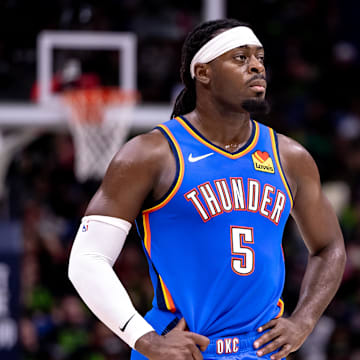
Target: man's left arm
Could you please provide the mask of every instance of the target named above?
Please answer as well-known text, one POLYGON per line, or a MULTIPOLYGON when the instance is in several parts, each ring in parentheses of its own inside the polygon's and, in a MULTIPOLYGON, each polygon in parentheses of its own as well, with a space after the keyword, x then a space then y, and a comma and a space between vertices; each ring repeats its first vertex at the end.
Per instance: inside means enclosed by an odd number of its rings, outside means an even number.
POLYGON ((308 260, 300 291, 299 299, 296 308, 288 318, 280 318, 272 320, 258 329, 259 333, 269 330, 253 343, 255 348, 262 348, 256 353, 261 356, 279 349, 270 359, 278 360, 285 358, 288 354, 297 350, 303 343, 312 331, 320 317, 334 296, 340 284, 345 266, 346 257, 343 238, 335 212, 322 191, 318 169, 310 154, 300 145, 291 139, 281 136, 279 139, 281 158, 288 179, 294 195, 294 206, 292 210, 292 215, 296 222, 309 253, 308 260))

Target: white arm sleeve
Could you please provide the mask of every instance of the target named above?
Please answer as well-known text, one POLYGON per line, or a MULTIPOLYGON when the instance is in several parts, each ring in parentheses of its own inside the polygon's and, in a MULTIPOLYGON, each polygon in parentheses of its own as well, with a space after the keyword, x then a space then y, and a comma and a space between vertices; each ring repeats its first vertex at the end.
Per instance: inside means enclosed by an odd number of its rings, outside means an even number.
POLYGON ((135 309, 125 289, 112 268, 122 249, 128 232, 132 224, 122 219, 104 216, 91 215, 83 218, 72 248, 69 263, 69 278, 83 300, 96 316, 126 343, 133 348, 137 339, 149 332, 154 330, 151 326, 135 309))

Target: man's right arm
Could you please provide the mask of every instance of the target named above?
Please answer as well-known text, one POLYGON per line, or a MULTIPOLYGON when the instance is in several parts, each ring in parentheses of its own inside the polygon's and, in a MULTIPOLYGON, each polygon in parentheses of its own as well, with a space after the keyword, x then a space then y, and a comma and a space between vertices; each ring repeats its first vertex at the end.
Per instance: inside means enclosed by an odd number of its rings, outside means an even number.
POLYGON ((116 217, 126 220, 133 223, 139 213, 144 202, 147 197, 152 194, 163 172, 163 166, 166 165, 171 168, 174 162, 168 143, 158 130, 134 138, 124 145, 122 149, 116 154, 109 166, 100 187, 90 202, 85 215, 100 215, 116 217))
POLYGON ((155 333, 147 322, 136 312, 126 291, 118 279, 112 267, 122 248, 128 229, 140 211, 145 199, 150 195, 155 195, 155 199, 162 196, 166 192, 172 181, 175 173, 175 162, 169 146, 165 138, 157 131, 136 138, 127 143, 114 158, 109 167, 101 185, 91 201, 86 211, 85 224, 80 228, 72 249, 69 265, 69 277, 85 302, 94 313, 123 340, 150 359, 163 359, 171 357, 175 359, 202 359, 201 353, 196 346, 207 347, 208 339, 200 335, 183 331, 181 322, 177 328, 165 336, 160 336, 155 333))

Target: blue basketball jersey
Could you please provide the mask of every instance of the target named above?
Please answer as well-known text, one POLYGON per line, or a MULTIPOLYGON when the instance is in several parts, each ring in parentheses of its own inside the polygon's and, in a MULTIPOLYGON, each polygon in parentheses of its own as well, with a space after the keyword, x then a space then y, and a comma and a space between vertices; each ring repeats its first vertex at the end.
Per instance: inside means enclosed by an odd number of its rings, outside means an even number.
POLYGON ((165 325, 170 325, 177 318, 184 317, 191 331, 213 338, 251 332, 272 319, 282 315, 283 305, 281 298, 285 276, 282 242, 283 231, 292 206, 292 195, 280 163, 276 133, 270 128, 252 120, 252 133, 247 143, 235 153, 230 153, 208 141, 183 117, 177 117, 157 127, 167 139, 173 151, 177 165, 176 177, 168 193, 150 208, 144 209, 136 221, 139 233, 142 238, 145 252, 148 259, 151 279, 154 287, 153 307, 161 311, 165 319, 159 333, 166 331, 165 325))

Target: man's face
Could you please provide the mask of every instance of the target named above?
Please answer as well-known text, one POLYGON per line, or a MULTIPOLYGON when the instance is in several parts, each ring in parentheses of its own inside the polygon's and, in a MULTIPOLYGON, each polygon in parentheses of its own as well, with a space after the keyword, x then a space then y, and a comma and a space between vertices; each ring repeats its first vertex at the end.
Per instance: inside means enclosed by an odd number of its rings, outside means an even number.
POLYGON ((265 99, 266 87, 266 74, 264 64, 264 48, 252 45, 246 45, 231 50, 209 63, 211 71, 211 75, 210 83, 211 91, 215 99, 220 102, 229 106, 234 106, 234 110, 241 108, 243 103, 253 100, 260 101, 265 99))

